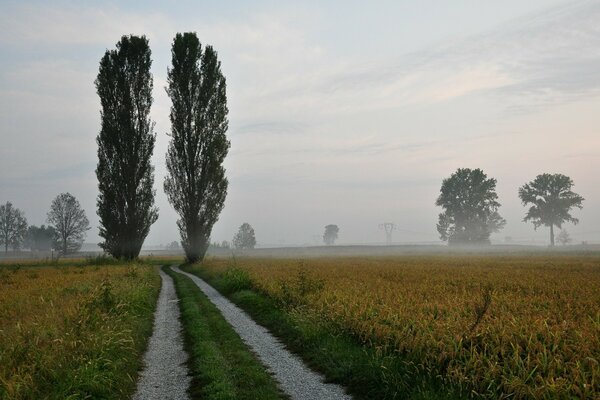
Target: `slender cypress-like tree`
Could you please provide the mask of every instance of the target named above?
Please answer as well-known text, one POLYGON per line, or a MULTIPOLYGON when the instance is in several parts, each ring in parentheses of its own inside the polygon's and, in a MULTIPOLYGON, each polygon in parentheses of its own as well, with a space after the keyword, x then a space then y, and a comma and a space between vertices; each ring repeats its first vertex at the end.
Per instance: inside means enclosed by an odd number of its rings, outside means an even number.
POLYGON ((164 188, 169 200, 179 215, 178 225, 187 260, 191 262, 201 261, 208 247, 212 228, 222 210, 226 196, 228 183, 222 163, 227 155, 230 144, 226 136, 228 126, 227 113, 226 82, 221 70, 216 51, 209 45, 203 49, 195 33, 178 33, 174 39, 172 49, 172 68, 168 70, 168 83, 167 92, 172 101, 170 117, 171 123, 171 138, 166 159, 168 174, 164 183, 164 188))
POLYGON ((107 252, 117 258, 132 259, 137 257, 151 226, 158 217, 157 209, 154 205, 154 169, 150 161, 155 142, 154 125, 149 116, 152 100, 153 79, 150 72, 151 62, 151 53, 148 42, 145 36, 140 37, 131 35, 122 37, 116 46, 116 50, 107 50, 100 62, 99 73, 95 82, 101 102, 101 129, 97 139, 99 159, 96 172, 99 183, 99 195, 97 200, 98 212, 100 219, 100 235, 105 241, 99 245, 107 252))

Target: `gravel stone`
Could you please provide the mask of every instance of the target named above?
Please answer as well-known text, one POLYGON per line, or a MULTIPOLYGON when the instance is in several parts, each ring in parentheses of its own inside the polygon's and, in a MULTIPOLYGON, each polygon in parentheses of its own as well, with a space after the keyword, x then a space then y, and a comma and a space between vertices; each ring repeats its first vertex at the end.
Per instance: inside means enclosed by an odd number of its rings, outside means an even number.
POLYGON ((280 341, 273 336, 267 329, 255 323, 246 313, 224 297, 204 281, 196 276, 185 272, 176 267, 171 267, 175 271, 191 278, 194 282, 220 311, 238 334, 270 371, 278 382, 283 391, 293 399, 308 400, 351 399, 338 384, 325 384, 323 377, 308 368, 299 357, 289 352, 280 341))
POLYGON ((176 400, 189 399, 188 390, 191 380, 185 364, 188 358, 183 346, 182 327, 179 318, 180 313, 178 304, 178 300, 172 278, 160 270, 160 275, 162 282, 160 294, 154 316, 154 327, 144 359, 145 368, 141 373, 138 381, 137 390, 133 397, 134 400, 176 400))

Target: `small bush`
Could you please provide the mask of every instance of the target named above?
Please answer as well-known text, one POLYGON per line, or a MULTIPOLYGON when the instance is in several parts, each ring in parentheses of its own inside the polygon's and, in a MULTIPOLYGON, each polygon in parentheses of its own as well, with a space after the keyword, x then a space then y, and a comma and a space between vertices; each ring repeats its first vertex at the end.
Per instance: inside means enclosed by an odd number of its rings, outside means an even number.
POLYGON ((247 290, 252 288, 252 282, 250 277, 247 271, 236 267, 231 267, 226 270, 222 276, 223 282, 223 291, 228 294, 243 290, 247 290))

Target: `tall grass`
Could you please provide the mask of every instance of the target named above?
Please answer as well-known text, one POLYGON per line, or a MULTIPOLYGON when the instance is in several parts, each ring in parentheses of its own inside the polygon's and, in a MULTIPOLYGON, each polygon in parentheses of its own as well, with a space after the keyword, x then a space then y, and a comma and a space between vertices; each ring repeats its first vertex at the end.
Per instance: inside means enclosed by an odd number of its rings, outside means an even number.
POLYGON ((267 296, 290 315, 330 327, 330 334, 346 335, 374 351, 389 364, 382 364, 380 373, 396 386, 411 376, 396 380, 390 365, 403 364, 401 373, 436 377, 472 397, 491 398, 600 398, 600 256, 457 256, 421 256, 382 258, 335 258, 300 260, 278 259, 238 259, 234 270, 227 259, 209 259, 202 267, 206 274, 221 277, 231 274, 246 276, 254 290, 267 296))
POLYGON ((0 399, 71 399, 96 398, 115 399, 126 398, 132 394, 142 354, 151 331, 153 311, 160 286, 160 280, 154 267, 134 264, 120 265, 66 267, 6 268, 0 269, 0 399))

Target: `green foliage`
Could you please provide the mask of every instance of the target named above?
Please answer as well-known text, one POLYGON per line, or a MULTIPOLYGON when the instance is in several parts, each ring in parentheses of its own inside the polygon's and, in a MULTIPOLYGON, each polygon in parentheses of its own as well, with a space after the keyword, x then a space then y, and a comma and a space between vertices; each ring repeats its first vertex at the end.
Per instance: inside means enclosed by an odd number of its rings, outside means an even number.
POLYGON ((27 232, 27 221, 23 212, 19 209, 13 207, 12 203, 8 202, 5 204, 0 206, 0 245, 3 245, 5 249, 5 253, 8 252, 8 246, 15 250, 19 250, 25 239, 27 232))
POLYGON ((164 190, 180 218, 177 223, 188 262, 194 262, 202 260, 209 245, 212 228, 222 210, 227 193, 228 182, 222 165, 230 146, 226 136, 228 126, 227 113, 226 82, 221 70, 216 51, 210 46, 202 47, 195 33, 178 33, 174 39, 172 47, 172 67, 168 72, 168 81, 167 92, 172 102, 170 117, 171 123, 171 138, 166 159, 166 163, 168 174, 164 183, 164 190))
POLYGON ((25 243, 25 247, 27 247, 33 251, 50 251, 52 248, 52 242, 55 235, 55 231, 53 227, 49 226, 41 225, 40 227, 32 225, 28 227, 25 243))
POLYGON ((554 226, 561 228, 565 222, 571 222, 576 225, 579 221, 570 214, 571 208, 577 208, 581 209, 584 198, 571 190, 573 185, 572 179, 567 176, 560 174, 549 174, 545 173, 537 176, 533 181, 526 184, 519 189, 519 197, 524 205, 532 204, 523 220, 524 222, 532 221, 535 229, 541 226, 545 226, 550 227, 551 245, 554 245, 554 226))
MULTIPOLYGON (((368 347, 347 331, 316 316, 304 312, 290 303, 285 304, 255 288, 230 292, 230 275, 210 273, 199 265, 194 266, 188 265, 183 269, 203 278, 245 311, 259 324, 267 328, 284 343, 288 349, 297 354, 313 369, 325 375, 326 381, 344 385, 355 399, 451 399, 465 398, 457 389, 448 385, 443 385, 439 377, 433 377, 424 372, 418 362, 397 356, 392 357, 375 347, 368 347)), ((299 272, 294 283, 288 286, 289 292, 297 300, 301 293, 308 295, 322 290, 322 282, 310 277, 305 273, 299 272)))
POLYGON ((224 292, 228 293, 232 293, 238 291, 250 289, 252 288, 252 283, 249 275, 247 271, 240 268, 235 267, 231 267, 226 270, 223 275, 224 283, 222 288, 224 292))
POLYGON ((52 202, 50 210, 47 216, 48 221, 53 232, 53 248, 59 250, 63 255, 76 252, 81 248, 85 237, 86 231, 90 229, 88 220, 79 202, 74 196, 69 193, 61 193, 52 202))
POLYGON ((251 249, 255 247, 256 243, 255 232, 251 225, 247 223, 243 223, 234 237, 232 242, 234 247, 238 249, 251 249))
MULTIPOLYGON (((251 352, 218 310, 189 278, 165 268, 166 272, 174 279, 178 295, 187 349, 191 357, 190 366, 193 378, 192 389, 193 398, 226 400, 243 399, 251 400, 258 399, 276 399, 285 398, 278 388, 277 384, 273 378, 251 352)), ((237 277, 230 275, 235 282, 237 277)))
POLYGON ((152 332, 153 312, 160 287, 160 280, 155 268, 130 264, 119 266, 106 266, 95 268, 60 267, 56 268, 25 268, 12 274, 10 286, 0 282, 3 286, 0 291, 0 360, 0 399, 129 399, 135 389, 135 379, 142 364, 142 356, 149 336, 152 332))
POLYGON ((497 211, 501 204, 497 201, 496 186, 496 181, 493 177, 488 179, 486 174, 480 169, 460 168, 448 178, 444 179, 436 205, 443 208, 444 212, 439 214, 439 219, 437 227, 441 239, 447 241, 451 244, 489 244, 491 233, 496 232, 503 228, 506 222, 497 211))
POLYGON ((150 111, 152 100, 153 79, 150 71, 151 63, 151 53, 146 36, 132 36, 122 36, 115 50, 107 50, 100 62, 99 73, 95 83, 102 107, 101 114, 102 127, 97 138, 99 159, 96 173, 99 184, 99 195, 97 200, 98 212, 100 219, 100 235, 105 241, 99 245, 106 251, 117 258, 133 259, 137 257, 151 226, 158 217, 157 209, 154 205, 154 168, 150 162, 155 142, 154 125, 150 119, 150 111))
POLYGON ((323 240, 326 245, 333 245, 337 239, 338 238, 339 228, 338 226, 333 224, 328 224, 330 225, 325 226, 325 231, 323 236, 323 240))

